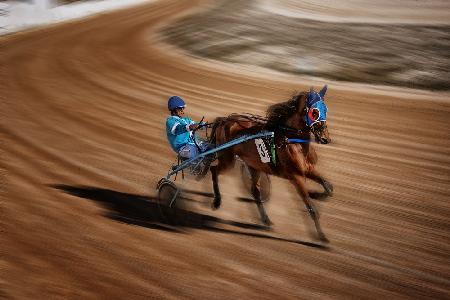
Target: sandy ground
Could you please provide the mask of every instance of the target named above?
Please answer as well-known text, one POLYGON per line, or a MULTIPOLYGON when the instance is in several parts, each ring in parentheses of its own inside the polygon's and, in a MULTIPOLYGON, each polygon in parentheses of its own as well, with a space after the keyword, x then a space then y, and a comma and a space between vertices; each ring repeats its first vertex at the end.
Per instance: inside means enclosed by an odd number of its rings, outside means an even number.
POLYGON ((268 105, 289 97, 293 90, 307 89, 310 81, 260 72, 251 76, 232 67, 220 67, 180 55, 154 36, 155 30, 173 17, 208 1, 164 1, 120 12, 105 14, 88 20, 2 37, 2 92, 1 127, 2 213, 0 296, 13 299, 47 298, 103 298, 230 299, 407 298, 450 298, 450 128, 448 94, 428 92, 422 99, 415 91, 397 93, 330 86, 327 98, 332 145, 318 146, 319 169, 335 186, 335 196, 327 202, 317 202, 324 230, 331 242, 327 249, 319 248, 309 233, 311 225, 298 198, 286 181, 273 178, 273 197, 266 207, 275 224, 271 232, 258 225, 254 205, 235 199, 246 195, 238 188, 239 182, 234 173, 221 177, 224 205, 216 213, 209 209, 210 198, 196 193, 211 191, 209 182, 176 182, 194 192, 187 194, 193 222, 183 227, 171 227, 160 218, 155 203, 155 184, 176 159, 163 137, 167 95, 178 94, 186 97, 191 117, 198 119, 204 114, 211 120, 215 116, 244 111, 262 114, 268 105))

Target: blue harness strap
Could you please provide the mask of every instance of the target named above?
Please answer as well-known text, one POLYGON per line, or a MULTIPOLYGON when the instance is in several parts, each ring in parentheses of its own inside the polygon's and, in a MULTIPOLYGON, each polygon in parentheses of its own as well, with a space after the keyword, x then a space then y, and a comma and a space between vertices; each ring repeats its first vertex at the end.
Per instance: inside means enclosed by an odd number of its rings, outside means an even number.
POLYGON ((188 166, 193 162, 197 160, 202 159, 206 156, 220 151, 245 142, 259 138, 270 137, 274 136, 274 132, 264 131, 257 134, 251 135, 244 135, 240 137, 230 141, 224 144, 222 144, 216 147, 201 153, 196 156, 185 161, 179 165, 172 167, 172 172, 171 170, 165 178, 168 179, 174 174, 184 169, 188 166))
POLYGON ((288 139, 288 143, 292 143, 290 144, 297 143, 308 143, 311 141, 308 139, 299 139, 291 138, 293 139, 288 139))

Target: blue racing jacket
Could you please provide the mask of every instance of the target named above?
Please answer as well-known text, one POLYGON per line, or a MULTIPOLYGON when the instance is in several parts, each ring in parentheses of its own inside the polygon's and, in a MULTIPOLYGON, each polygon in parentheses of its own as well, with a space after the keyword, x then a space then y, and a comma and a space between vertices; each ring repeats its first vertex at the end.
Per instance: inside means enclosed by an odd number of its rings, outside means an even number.
POLYGON ((191 131, 188 128, 190 124, 194 124, 193 120, 187 117, 181 118, 177 116, 169 116, 166 121, 166 131, 168 140, 173 150, 178 153, 181 147, 187 144, 194 144, 194 138, 191 131))

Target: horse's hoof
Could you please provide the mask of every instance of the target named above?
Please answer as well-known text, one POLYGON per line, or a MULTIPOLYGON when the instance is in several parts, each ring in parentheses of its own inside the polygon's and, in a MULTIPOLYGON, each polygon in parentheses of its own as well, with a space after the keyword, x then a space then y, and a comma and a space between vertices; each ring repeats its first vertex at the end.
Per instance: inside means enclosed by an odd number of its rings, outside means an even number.
POLYGON ((273 225, 275 223, 271 222, 272 221, 268 218, 262 220, 265 226, 269 227, 273 225))
POLYGON ((215 198, 212 203, 211 206, 213 210, 216 210, 220 208, 221 204, 221 199, 219 198, 215 198))
POLYGON ((319 236, 319 239, 322 243, 327 244, 330 242, 326 236, 322 234, 322 235, 319 236))
POLYGON ((312 207, 307 208, 307 211, 311 217, 314 221, 315 222, 316 222, 320 219, 320 215, 318 211, 316 210, 314 206, 310 206, 312 207))
POLYGON ((329 195, 329 194, 325 192, 326 193, 314 192, 309 192, 309 196, 311 199, 318 200, 322 200, 326 199, 329 195))
POLYGON ((325 180, 323 186, 326 192, 329 196, 332 196, 333 195, 333 191, 334 189, 332 184, 326 181, 325 180))

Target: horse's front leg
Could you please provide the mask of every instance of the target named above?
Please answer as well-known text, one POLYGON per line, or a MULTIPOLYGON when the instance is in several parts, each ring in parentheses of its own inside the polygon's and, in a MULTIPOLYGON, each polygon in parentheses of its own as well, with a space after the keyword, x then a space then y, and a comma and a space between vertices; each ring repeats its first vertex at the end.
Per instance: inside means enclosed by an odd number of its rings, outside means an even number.
POLYGON ((296 187, 298 193, 302 199, 310 215, 314 222, 317 233, 320 240, 326 243, 330 242, 329 241, 326 237, 321 228, 319 220, 319 215, 317 210, 314 206, 309 199, 309 197, 304 180, 304 177, 300 175, 293 175, 291 179, 292 184, 296 187))
POLYGON ((314 199, 320 199, 332 196, 333 195, 333 191, 334 189, 332 184, 326 180, 314 169, 308 172, 307 171, 306 177, 318 183, 324 188, 324 192, 322 193, 309 193, 309 196, 314 199))
POLYGON ((261 220, 266 226, 270 226, 273 224, 269 218, 266 212, 263 204, 261 200, 261 195, 257 185, 260 178, 260 172, 251 167, 247 166, 249 170, 251 175, 251 179, 252 183, 251 190, 252 195, 256 202, 260 216, 261 220))
POLYGON ((210 169, 212 177, 213 184, 214 198, 212 205, 212 209, 214 209, 214 210, 219 208, 221 204, 221 196, 218 183, 218 174, 219 174, 217 166, 211 166, 210 169))

